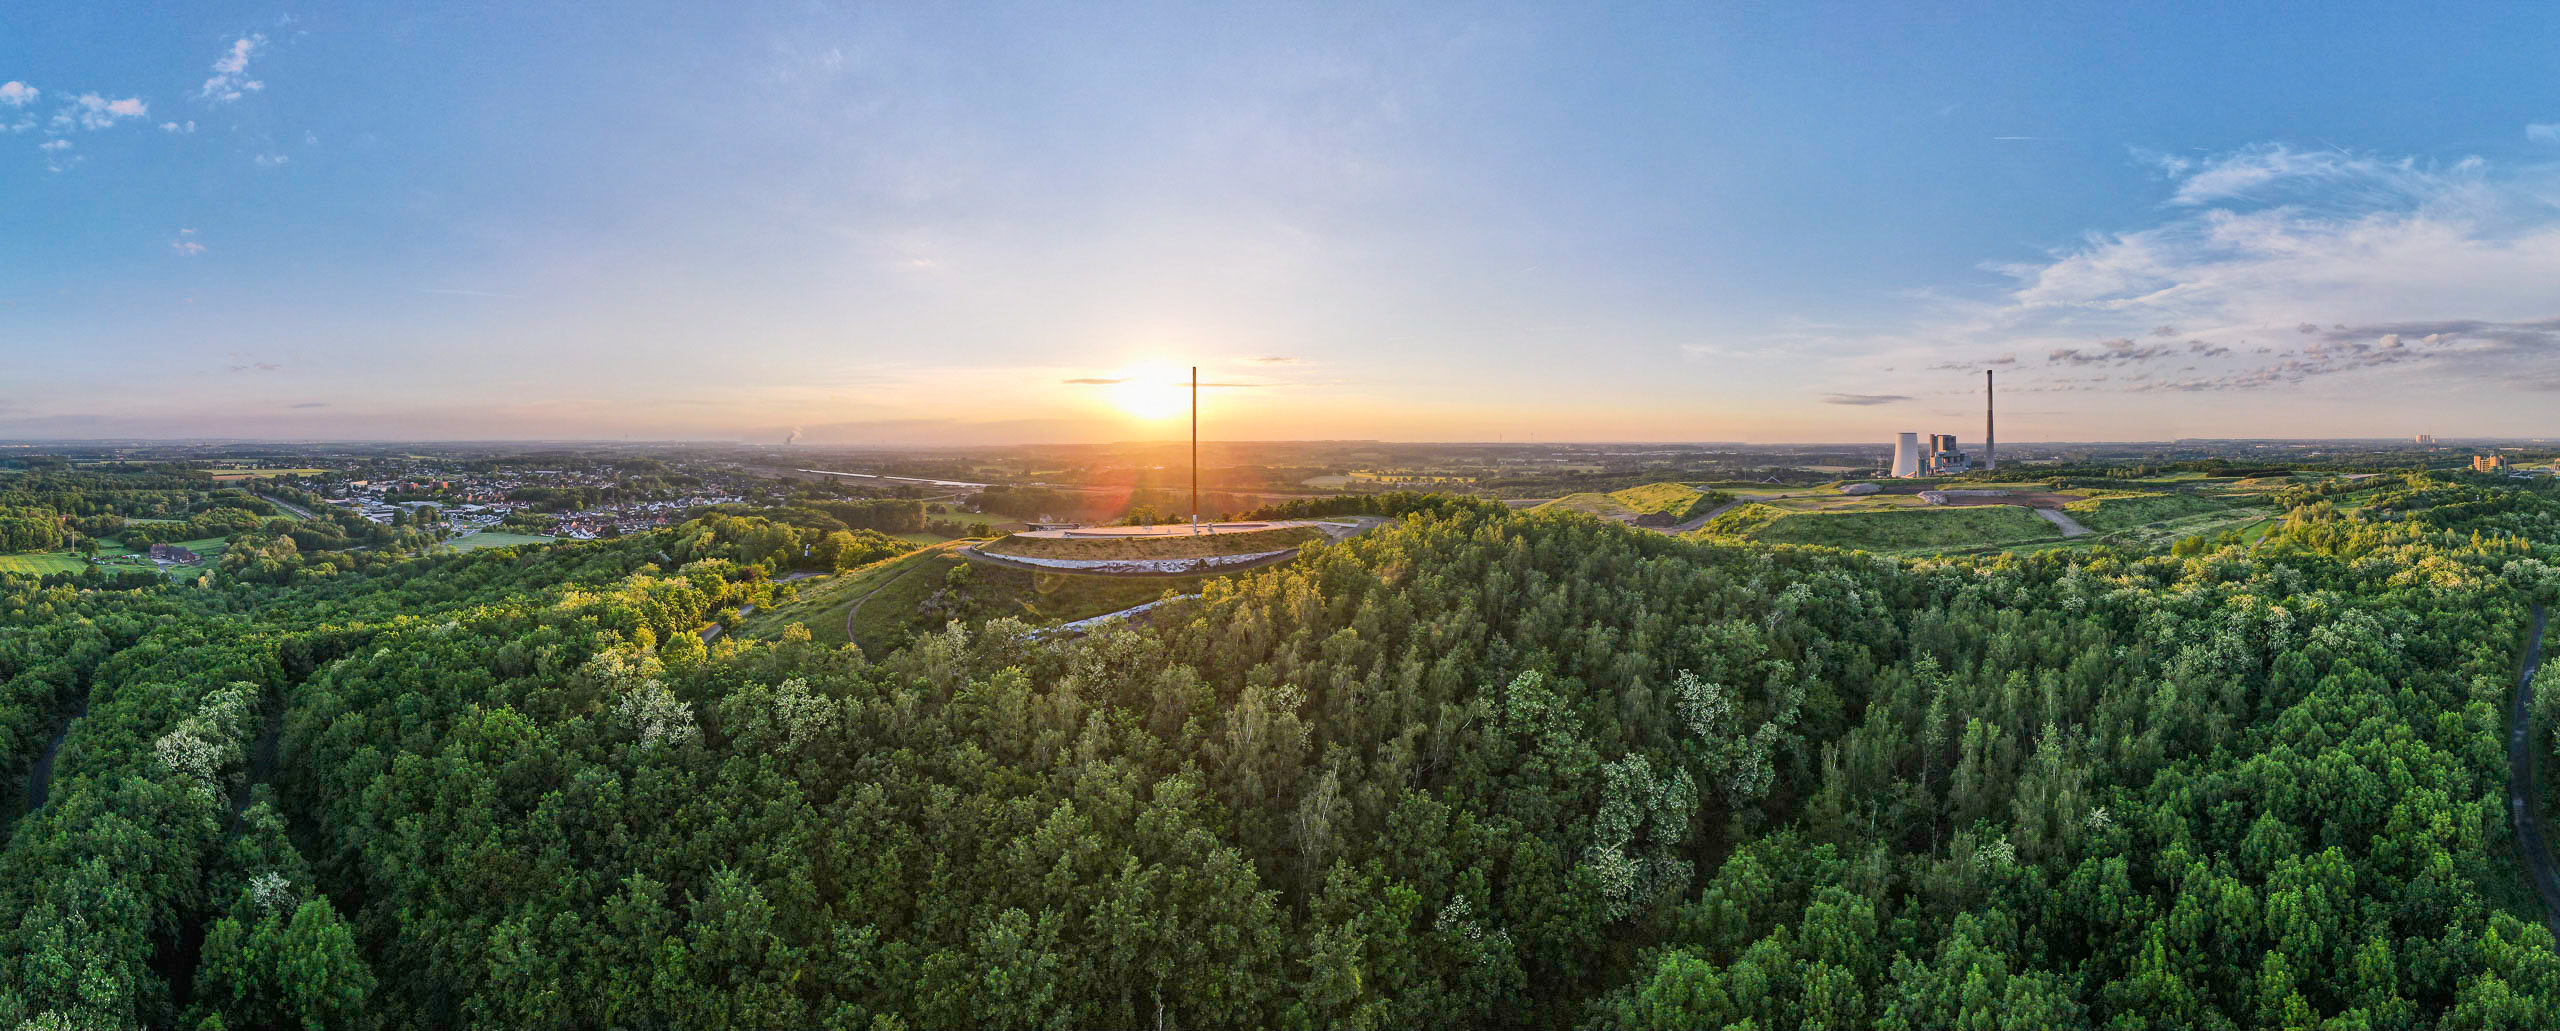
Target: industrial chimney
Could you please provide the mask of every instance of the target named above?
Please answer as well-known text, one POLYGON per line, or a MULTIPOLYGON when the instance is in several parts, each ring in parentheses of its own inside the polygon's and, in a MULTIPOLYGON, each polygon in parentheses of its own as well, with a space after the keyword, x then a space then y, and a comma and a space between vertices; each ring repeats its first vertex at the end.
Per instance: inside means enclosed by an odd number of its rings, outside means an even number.
POLYGON ((1983 469, 1988 470, 1996 468, 1996 441, 1993 424, 1994 420, 1993 370, 1986 370, 1986 420, 1984 437, 1985 443, 1983 469))

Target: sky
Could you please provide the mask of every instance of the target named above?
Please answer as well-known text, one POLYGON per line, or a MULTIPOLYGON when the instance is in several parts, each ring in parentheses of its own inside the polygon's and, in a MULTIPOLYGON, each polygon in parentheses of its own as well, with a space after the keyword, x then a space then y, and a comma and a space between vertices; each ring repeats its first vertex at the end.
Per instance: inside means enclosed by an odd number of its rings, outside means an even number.
POLYGON ((90 3, 15 0, 0 17, 0 438, 231 437, 290 439, 706 439, 894 446, 1174 439, 1186 431, 1176 383, 1200 367, 1202 435, 1216 439, 1873 441, 1910 429, 1978 438, 1982 370, 2000 373, 2002 438, 2016 441, 2329 436, 2560 436, 2560 15, 2538 5, 2178 4, 515 4, 90 3))

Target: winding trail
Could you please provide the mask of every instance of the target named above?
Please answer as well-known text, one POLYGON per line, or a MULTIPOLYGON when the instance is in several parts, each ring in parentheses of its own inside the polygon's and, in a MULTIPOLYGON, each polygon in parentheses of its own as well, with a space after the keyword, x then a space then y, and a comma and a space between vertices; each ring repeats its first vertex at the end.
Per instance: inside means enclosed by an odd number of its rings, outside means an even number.
POLYGON ((2540 821, 2539 788, 2534 778, 2536 753, 2529 731, 2534 677, 2538 667, 2546 615, 2544 606, 2538 603, 2531 609, 2531 623, 2518 682, 2512 696, 2508 748, 2510 763, 2509 802, 2519 856, 2544 904, 2546 922, 2560 939, 2560 872, 2556 872, 2540 821))
POLYGON ((2057 508, 2031 507, 2031 511, 2057 526, 2065 538, 2083 536, 2093 532, 2057 508))

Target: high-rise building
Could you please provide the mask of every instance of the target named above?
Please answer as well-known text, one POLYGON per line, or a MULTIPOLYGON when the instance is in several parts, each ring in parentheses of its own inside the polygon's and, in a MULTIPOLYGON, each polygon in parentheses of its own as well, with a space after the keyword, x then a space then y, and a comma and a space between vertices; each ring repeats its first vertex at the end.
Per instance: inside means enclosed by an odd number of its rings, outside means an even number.
POLYGON ((2436 442, 2435 437, 2431 434, 2420 433, 2413 436, 2413 443, 2423 446, 2433 446, 2436 442))

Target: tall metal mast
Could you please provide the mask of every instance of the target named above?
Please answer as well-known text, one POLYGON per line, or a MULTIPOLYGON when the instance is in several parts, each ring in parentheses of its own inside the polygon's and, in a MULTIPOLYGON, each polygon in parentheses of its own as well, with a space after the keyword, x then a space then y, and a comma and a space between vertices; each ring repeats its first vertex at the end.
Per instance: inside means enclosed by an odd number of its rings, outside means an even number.
POLYGON ((1197 366, 1191 368, 1190 398, 1191 402, 1191 523, 1195 535, 1199 532, 1198 478, 1199 469, 1198 446, 1198 385, 1197 366))

